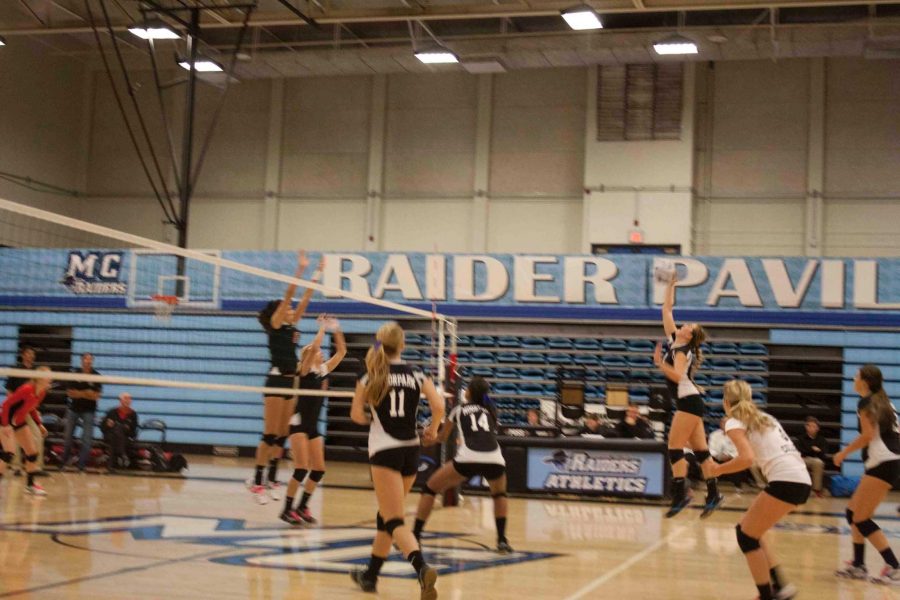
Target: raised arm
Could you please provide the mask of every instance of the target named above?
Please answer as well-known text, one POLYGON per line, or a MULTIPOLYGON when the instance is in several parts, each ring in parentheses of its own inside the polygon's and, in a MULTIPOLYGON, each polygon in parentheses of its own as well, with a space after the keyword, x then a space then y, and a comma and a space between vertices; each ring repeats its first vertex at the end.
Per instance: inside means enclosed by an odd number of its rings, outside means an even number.
MULTIPOLYGON (((291 307, 296 289, 296 284, 289 284, 281 301, 272 315, 270 323, 273 329, 278 329, 284 324, 286 316, 291 307)), ((298 265, 295 274, 296 278, 301 278, 308 265, 308 260, 304 251, 300 251, 298 255, 298 265)))
POLYGON ((669 339, 676 330, 676 326, 674 318, 675 292, 676 279, 674 276, 667 287, 662 309, 662 318, 664 330, 669 339))
POLYGON ((752 466, 755 456, 744 429, 735 428, 727 432, 728 437, 733 441, 739 455, 722 464, 718 464, 713 466, 715 476, 719 476, 744 471, 752 466))
POLYGON ((312 367, 313 362, 316 354, 319 350, 324 337, 327 321, 324 315, 320 315, 317 320, 319 324, 319 330, 309 346, 310 351, 305 353, 305 355, 298 366, 299 373, 303 376, 307 375, 312 367))
MULTIPOLYGON (((313 289, 307 287, 302 297, 294 314, 293 324, 296 325, 304 315, 314 293, 313 289)), ((322 256, 316 271, 313 274, 310 279, 312 282, 317 283, 321 277, 325 266, 325 257, 322 256)))
POLYGON ((875 435, 876 427, 869 412, 864 410, 858 413, 859 417, 861 432, 848 446, 834 455, 833 460, 835 466, 840 467, 841 463, 851 454, 868 446, 875 435))
POLYGON ((335 350, 331 357, 326 363, 326 368, 329 373, 336 369, 347 354, 347 348, 344 335, 340 327, 340 322, 336 319, 330 319, 329 327, 333 327, 333 338, 335 345, 335 350))

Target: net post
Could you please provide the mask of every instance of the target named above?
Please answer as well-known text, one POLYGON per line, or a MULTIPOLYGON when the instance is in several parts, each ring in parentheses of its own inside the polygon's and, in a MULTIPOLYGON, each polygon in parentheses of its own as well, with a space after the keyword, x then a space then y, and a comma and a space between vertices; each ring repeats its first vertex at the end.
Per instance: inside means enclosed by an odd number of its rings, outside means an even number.
MULTIPOLYGON (((439 346, 443 350, 444 342, 444 333, 449 336, 449 372, 444 373, 443 351, 440 353, 442 374, 446 375, 445 384, 442 388, 445 392, 445 401, 448 414, 458 400, 459 379, 457 369, 457 326, 455 320, 447 320, 445 331, 442 320, 441 336, 439 346)), ((444 506, 458 506, 460 497, 461 485, 445 490, 442 499, 444 506)), ((455 440, 452 434, 441 447, 441 465, 452 459, 455 446, 455 440)))

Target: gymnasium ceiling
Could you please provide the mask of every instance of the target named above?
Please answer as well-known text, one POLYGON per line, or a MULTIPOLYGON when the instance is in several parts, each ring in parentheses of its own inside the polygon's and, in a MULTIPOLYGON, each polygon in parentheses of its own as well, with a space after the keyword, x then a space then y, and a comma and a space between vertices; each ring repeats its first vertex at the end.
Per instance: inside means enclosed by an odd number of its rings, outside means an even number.
MULTIPOLYGON (((802 57, 849 56, 900 60, 900 3, 839 0, 593 0, 588 3, 600 13, 605 29, 592 32, 572 32, 560 17, 560 10, 579 4, 578 0, 258 0, 237 65, 237 78, 445 71, 460 71, 476 63, 499 61, 506 70, 676 60, 739 60, 802 57), (438 39, 458 54, 465 65, 425 66, 412 55, 413 37, 420 46, 438 39), (694 40, 700 48, 697 56, 661 59, 649 48, 653 42, 676 32, 694 40)), ((97 52, 85 0, 0 0, 0 33, 10 45, 22 45, 46 53, 64 54, 96 62, 97 52)), ((203 51, 227 63, 241 28, 243 12, 232 5, 254 3, 250 0, 102 0, 129 61, 146 61, 147 46, 124 30, 141 16, 141 8, 199 6, 216 7, 202 12, 203 51)), ((105 28, 99 0, 89 0, 96 23, 105 28)), ((161 42, 160 51, 174 55, 184 43, 161 42)))

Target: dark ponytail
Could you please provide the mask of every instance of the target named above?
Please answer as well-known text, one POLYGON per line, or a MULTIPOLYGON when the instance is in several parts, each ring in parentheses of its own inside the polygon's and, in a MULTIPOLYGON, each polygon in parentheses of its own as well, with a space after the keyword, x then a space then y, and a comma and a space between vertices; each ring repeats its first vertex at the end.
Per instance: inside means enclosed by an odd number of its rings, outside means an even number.
POLYGON ((271 323, 272 317, 282 302, 279 300, 271 300, 259 311, 257 317, 260 324, 267 333, 271 332, 273 328, 271 323))
POLYGON ((495 426, 499 424, 498 414, 494 403, 490 396, 490 388, 488 383, 484 378, 476 376, 471 379, 468 386, 468 397, 470 402, 480 405, 487 410, 493 419, 495 426))
POLYGON ((883 388, 883 375, 879 367, 873 364, 866 364, 861 367, 859 371, 859 377, 868 385, 870 392, 870 403, 867 409, 870 415, 880 429, 887 425, 891 424, 896 418, 895 412, 890 400, 883 388))

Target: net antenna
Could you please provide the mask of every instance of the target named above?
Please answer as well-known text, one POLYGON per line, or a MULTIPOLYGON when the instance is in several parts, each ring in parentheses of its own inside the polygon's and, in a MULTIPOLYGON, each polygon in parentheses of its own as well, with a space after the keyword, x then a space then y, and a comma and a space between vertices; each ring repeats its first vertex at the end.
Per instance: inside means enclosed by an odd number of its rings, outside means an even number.
POLYGON ((188 249, 95 224, 0 198, 0 211, 5 211, 46 222, 56 226, 74 229, 81 233, 85 232, 126 243, 138 248, 151 249, 167 254, 266 279, 317 291, 330 296, 336 296, 362 303, 374 305, 396 312, 427 319, 433 319, 445 324, 449 317, 439 313, 350 291, 323 285, 315 282, 252 266, 236 261, 215 256, 203 251, 188 249))

